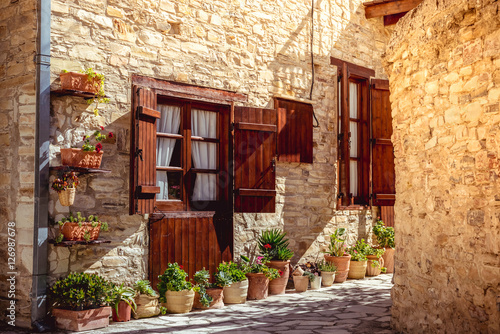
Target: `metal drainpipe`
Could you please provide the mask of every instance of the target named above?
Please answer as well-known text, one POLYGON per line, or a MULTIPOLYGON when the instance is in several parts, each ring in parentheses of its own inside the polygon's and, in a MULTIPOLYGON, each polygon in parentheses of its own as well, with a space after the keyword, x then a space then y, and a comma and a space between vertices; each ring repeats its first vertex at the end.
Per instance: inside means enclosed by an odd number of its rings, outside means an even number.
POLYGON ((33 269, 31 299, 31 313, 32 327, 40 332, 48 329, 43 323, 47 310, 46 302, 48 265, 47 261, 48 251, 48 209, 49 187, 49 147, 50 125, 50 36, 51 0, 38 0, 37 12, 38 20, 37 53, 34 60, 36 64, 36 108, 35 163, 35 192, 34 215, 33 260, 33 269))

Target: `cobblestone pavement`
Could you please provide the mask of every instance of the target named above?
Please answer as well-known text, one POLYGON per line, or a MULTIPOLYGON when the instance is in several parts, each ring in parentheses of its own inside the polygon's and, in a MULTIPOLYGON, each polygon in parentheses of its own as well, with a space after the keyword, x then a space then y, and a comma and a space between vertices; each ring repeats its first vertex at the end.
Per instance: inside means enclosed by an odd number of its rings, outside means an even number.
MULTIPOLYGON (((309 290, 304 293, 296 293, 291 290, 284 295, 272 296, 260 301, 249 301, 244 304, 226 306, 222 309, 215 310, 195 311, 182 315, 168 315, 145 319, 135 320, 125 323, 112 323, 106 329, 82 332, 80 333, 137 333, 144 334, 167 333, 243 333, 254 334, 281 333, 291 334, 324 333, 342 334, 347 333, 362 333, 381 334, 396 333, 390 329, 390 311, 391 303, 390 292, 392 275, 388 274, 362 280, 350 280, 341 284, 335 284, 331 287, 318 290, 309 290)), ((11 333, 22 333, 20 330, 11 333)))

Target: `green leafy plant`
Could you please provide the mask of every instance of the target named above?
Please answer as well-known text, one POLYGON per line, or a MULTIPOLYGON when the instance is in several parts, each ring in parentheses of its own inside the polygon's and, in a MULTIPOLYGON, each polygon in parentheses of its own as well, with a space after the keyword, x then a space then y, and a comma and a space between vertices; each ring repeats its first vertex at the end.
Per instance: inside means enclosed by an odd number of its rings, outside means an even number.
POLYGON ((60 192, 69 188, 77 188, 80 182, 75 172, 62 173, 64 174, 60 177, 56 178, 52 183, 52 189, 59 193, 60 192))
POLYGON ((318 263, 318 267, 319 271, 324 272, 336 272, 337 268, 334 263, 325 261, 321 261, 318 263))
POLYGON ((162 315, 166 315, 167 313, 167 308, 163 306, 160 306, 160 314, 162 315))
POLYGON ((59 234, 55 239, 55 243, 61 243, 63 241, 64 237, 65 236, 61 233, 59 233, 59 234))
POLYGON ((356 244, 348 249, 348 252, 351 256, 351 261, 365 261, 367 260, 367 256, 368 248, 370 247, 369 245, 365 243, 364 239, 360 239, 362 240, 358 240, 356 244))
POLYGON ((99 116, 98 109, 99 103, 109 103, 109 98, 107 98, 105 92, 104 87, 105 77, 103 74, 95 72, 92 68, 88 68, 85 70, 79 72, 87 74, 88 80, 93 85, 95 90, 97 91, 92 99, 87 100, 87 103, 90 105, 95 102, 94 112, 95 116, 99 116))
POLYGON ((330 242, 328 250, 325 253, 330 255, 339 257, 344 255, 346 250, 346 239, 347 237, 345 228, 337 228, 334 233, 330 235, 330 242))
POLYGON ((195 289, 198 293, 200 297, 200 302, 203 306, 208 307, 213 300, 211 296, 207 294, 207 288, 209 287, 210 283, 209 284, 210 275, 209 271, 203 268, 203 269, 196 272, 193 277, 193 280, 196 284, 195 289))
POLYGON ((373 227, 373 233, 376 235, 379 246, 385 248, 389 247, 391 248, 395 248, 394 238, 395 236, 395 232, 393 227, 386 227, 383 222, 382 220, 378 220, 374 226, 373 227))
POLYGON ((301 276, 307 276, 312 283, 316 278, 318 275, 317 273, 313 273, 309 271, 304 271, 303 275, 301 276))
POLYGON ((152 288, 149 281, 147 280, 137 280, 133 287, 136 292, 140 294, 144 294, 153 297, 158 297, 158 293, 152 288))
POLYGON ((102 126, 101 125, 100 130, 96 130, 90 135, 85 135, 83 136, 83 140, 84 144, 82 146, 82 151, 90 152, 94 152, 95 150, 98 154, 102 149, 102 145, 101 142, 109 137, 109 138, 113 138, 114 136, 113 132, 109 132, 108 135, 102 134, 101 131, 104 131, 104 127, 102 126))
POLYGON ((71 211, 68 217, 63 217, 60 221, 56 222, 61 226, 62 226, 67 222, 78 223, 79 227, 83 226, 83 222, 90 222, 92 227, 97 227, 101 223, 100 230, 104 231, 108 231, 109 227, 107 223, 108 222, 102 222, 97 215, 90 215, 87 217, 81 215, 81 212, 77 212, 75 217, 71 211))
POLYGON ((381 267, 381 271, 382 273, 386 273, 387 269, 386 267, 381 267))
POLYGON ((261 254, 270 260, 286 261, 292 258, 294 254, 289 248, 289 241, 285 238, 287 233, 279 229, 273 229, 269 230, 263 231, 258 239, 258 246, 261 254))
POLYGON ((160 302, 166 302, 165 295, 166 291, 173 291, 192 290, 192 284, 186 280, 189 275, 184 271, 182 266, 175 262, 176 263, 168 263, 167 268, 164 273, 158 276, 159 280, 157 286, 160 296, 160 302))
POLYGON ((366 255, 373 255, 379 258, 385 253, 385 249, 383 247, 382 249, 371 247, 373 246, 369 246, 367 247, 366 248, 366 255))
POLYGON ((111 293, 113 288, 113 284, 96 274, 78 273, 71 273, 66 277, 55 282, 50 289, 50 296, 53 302, 53 306, 59 308, 78 311, 82 310, 93 309, 108 305, 111 300, 111 293))
POLYGON ((210 286, 213 287, 217 287, 222 288, 226 286, 228 286, 233 283, 232 278, 230 274, 223 271, 216 271, 215 275, 214 273, 214 278, 215 282, 210 286))
POLYGON ((136 291, 133 288, 124 286, 123 282, 121 285, 114 285, 111 291, 111 304, 115 310, 118 317, 119 317, 118 308, 118 304, 123 301, 131 307, 134 312, 137 307, 135 300, 136 291))
POLYGON ((269 262, 269 259, 263 256, 258 256, 253 262, 247 257, 241 254, 241 257, 245 264, 244 263, 245 268, 245 272, 250 273, 262 273, 271 280, 281 277, 282 272, 274 268, 270 268, 265 264, 269 262))
POLYGON ((217 271, 219 272, 223 272, 230 277, 231 281, 234 282, 239 282, 247 279, 245 275, 245 272, 240 264, 233 262, 229 261, 231 262, 223 262, 219 264, 217 271))

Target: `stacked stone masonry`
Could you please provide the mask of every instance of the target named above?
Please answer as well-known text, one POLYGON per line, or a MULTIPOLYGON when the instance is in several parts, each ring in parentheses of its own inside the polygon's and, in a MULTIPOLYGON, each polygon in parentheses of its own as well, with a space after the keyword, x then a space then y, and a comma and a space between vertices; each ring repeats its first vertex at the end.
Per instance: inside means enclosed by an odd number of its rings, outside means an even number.
POLYGON ((426 1, 399 22, 388 46, 385 59, 390 81, 394 133, 392 139, 395 148, 396 182, 397 199, 395 207, 396 223, 396 272, 393 293, 393 324, 397 330, 410 333, 500 333, 500 182, 499 178, 500 140, 500 14, 498 1, 464 1, 426 1))

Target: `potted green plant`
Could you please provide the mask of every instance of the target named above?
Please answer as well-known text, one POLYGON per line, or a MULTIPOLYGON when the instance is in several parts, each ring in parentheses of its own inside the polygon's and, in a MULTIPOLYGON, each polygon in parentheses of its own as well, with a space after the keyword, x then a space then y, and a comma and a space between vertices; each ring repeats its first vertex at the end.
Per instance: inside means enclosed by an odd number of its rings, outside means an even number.
POLYGON ((167 313, 187 313, 191 311, 193 304, 195 294, 191 283, 187 281, 188 274, 184 271, 182 266, 177 263, 168 263, 167 268, 164 273, 158 276, 159 282, 157 286, 160 296, 160 302, 166 303, 167 313))
POLYGON ((134 289, 130 287, 126 287, 123 283, 120 285, 114 285, 111 291, 111 305, 113 308, 112 313, 112 317, 113 321, 118 322, 123 322, 130 321, 132 311, 135 311, 137 307, 135 300, 136 293, 134 289))
POLYGON ((385 249, 378 249, 370 246, 368 247, 367 248, 367 260, 368 260, 367 264, 366 275, 369 276, 377 276, 381 274, 382 268, 384 264, 383 255, 385 253, 385 249))
POLYGON ((334 233, 330 235, 330 242, 329 247, 324 256, 326 261, 332 263, 336 266, 337 270, 334 281, 337 283, 345 282, 347 278, 349 270, 351 255, 345 252, 346 250, 346 239, 347 237, 345 228, 337 228, 334 233))
POLYGON ((138 280, 133 287, 136 292, 135 302, 136 304, 136 308, 132 314, 135 319, 152 317, 158 315, 160 312, 159 304, 158 302, 159 296, 157 292, 152 288, 148 280, 138 280))
POLYGON ((386 227, 383 222, 380 218, 373 227, 373 232, 376 236, 379 247, 384 248, 385 252, 383 255, 384 265, 387 269, 387 273, 394 273, 394 264, 395 242, 395 232, 393 227, 386 227))
POLYGON ((223 288, 223 300, 225 304, 238 304, 245 303, 247 298, 248 288, 248 280, 245 273, 242 269, 240 264, 231 261, 219 264, 218 268, 218 272, 222 272, 229 276, 231 280, 231 283, 223 288))
POLYGON ((53 284, 49 291, 49 295, 52 301, 53 308, 51 312, 55 319, 56 327, 64 330, 79 331, 95 329, 109 326, 109 320, 112 310, 109 306, 112 284, 103 278, 95 274, 79 273, 71 273, 67 277, 60 279, 53 284))
POLYGON ((367 260, 367 248, 371 246, 365 243, 364 239, 360 239, 362 240, 358 240, 356 244, 348 249, 348 253, 351 255, 349 272, 348 273, 348 278, 357 279, 362 279, 366 276, 367 260))
POLYGON ((102 146, 102 142, 108 138, 114 138, 114 133, 109 131, 107 135, 100 132, 105 130, 102 125, 100 129, 93 131, 91 134, 83 136, 83 144, 81 148, 61 148, 61 163, 66 166, 90 168, 98 168, 100 167, 103 155, 102 146))
POLYGON ((231 276, 222 271, 217 271, 214 275, 215 283, 209 283, 210 276, 209 272, 203 268, 202 270, 196 272, 193 277, 193 281, 197 284, 194 289, 195 293, 194 308, 199 309, 207 309, 211 308, 216 309, 224 307, 223 298, 223 288, 231 284, 232 283, 231 276))
POLYGON ((108 229, 108 224, 100 220, 98 216, 90 215, 88 217, 82 216, 80 212, 77 212, 76 217, 70 212, 69 216, 61 219, 58 223, 59 225, 60 233, 56 240, 58 243, 64 240, 77 241, 85 241, 87 242, 95 240, 99 237, 100 230, 107 231, 108 229))
POLYGON ((271 268, 266 265, 269 262, 267 258, 260 256, 256 257, 254 261, 251 260, 247 257, 242 255, 241 258, 245 262, 246 266, 245 272, 249 282, 248 292, 247 299, 252 300, 265 299, 268 295, 268 290, 269 282, 274 279, 281 277, 282 272, 274 268, 271 268))
POLYGON ((75 197, 76 189, 80 182, 75 172, 66 172, 68 173, 63 173, 61 177, 56 178, 52 183, 52 189, 58 193, 59 200, 62 206, 69 206, 73 205, 75 197))
POLYGON ((282 273, 281 277, 272 280, 269 284, 269 294, 273 295, 276 294, 284 294, 288 280, 290 271, 289 269, 290 265, 290 260, 294 254, 289 248, 289 242, 286 236, 286 232, 279 229, 273 229, 269 230, 263 231, 258 239, 258 246, 262 256, 270 260, 267 264, 268 267, 276 269, 282 273))
POLYGON ((335 274, 337 269, 333 262, 321 261, 318 264, 318 268, 320 272, 322 279, 322 285, 326 287, 332 286, 334 282, 335 274))

